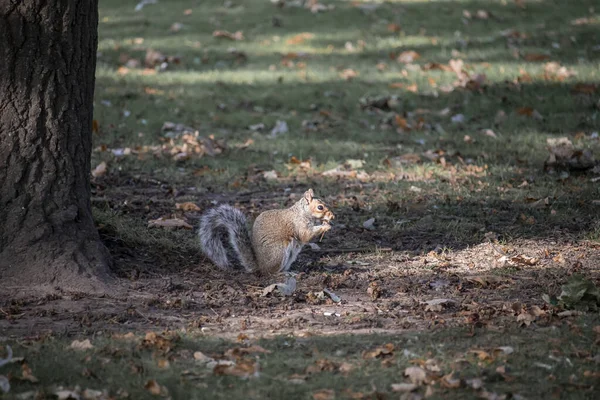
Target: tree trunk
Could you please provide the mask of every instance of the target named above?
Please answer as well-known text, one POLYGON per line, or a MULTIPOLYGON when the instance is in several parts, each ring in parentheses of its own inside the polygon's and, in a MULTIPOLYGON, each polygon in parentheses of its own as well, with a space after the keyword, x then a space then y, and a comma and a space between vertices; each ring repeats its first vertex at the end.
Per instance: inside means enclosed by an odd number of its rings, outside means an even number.
POLYGON ((48 2, 41 0, 0 0, 0 292, 12 287, 91 292, 101 292, 108 287, 110 256, 100 240, 92 219, 90 199, 90 171, 93 100, 97 43, 97 0, 61 0, 48 2))

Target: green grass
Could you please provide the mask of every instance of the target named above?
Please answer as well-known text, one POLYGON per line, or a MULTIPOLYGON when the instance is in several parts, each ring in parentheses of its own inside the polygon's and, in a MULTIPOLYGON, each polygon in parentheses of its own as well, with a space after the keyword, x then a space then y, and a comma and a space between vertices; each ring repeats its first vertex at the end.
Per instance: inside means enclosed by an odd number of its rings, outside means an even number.
MULTIPOLYGON (((12 343, 15 356, 25 357, 25 362, 39 382, 34 384, 13 379, 13 393, 37 391, 40 398, 48 398, 57 387, 99 390, 116 397, 125 392, 132 398, 152 398, 144 387, 150 379, 167 388, 172 399, 271 398, 309 399, 320 389, 333 389, 337 398, 395 398, 400 395, 392 392, 390 384, 410 382, 403 374, 407 367, 420 365, 428 370, 428 382, 415 391, 423 395, 428 385, 433 389, 433 398, 447 399, 476 398, 484 391, 514 398, 547 398, 553 396, 576 399, 591 399, 597 391, 597 365, 593 360, 594 336, 591 325, 599 323, 597 318, 586 318, 552 327, 539 327, 535 330, 515 328, 495 332, 490 330, 438 329, 429 332, 409 333, 391 336, 373 335, 343 335, 323 337, 278 337, 255 342, 270 352, 245 355, 242 359, 258 363, 258 375, 248 379, 220 375, 193 358, 197 350, 211 358, 229 360, 237 358, 224 356, 227 350, 247 345, 205 337, 196 333, 167 332, 168 350, 153 342, 144 344, 143 337, 123 339, 96 336, 91 339, 94 349, 79 351, 69 348, 72 339, 58 338, 12 343), (365 358, 365 353, 388 343, 394 344, 394 351, 386 357, 365 358), (453 379, 460 379, 460 387, 444 388, 442 376, 452 373, 453 379), (330 361, 330 369, 306 371, 324 359, 330 361), (468 381, 475 378, 480 379, 484 389, 473 389, 468 381), (514 352, 505 355, 496 348, 509 345, 514 352), (302 375, 300 383, 290 383, 293 374, 302 375), (340 371, 339 365, 351 365, 348 372, 340 371), (366 397, 350 397, 361 393, 366 397), (473 350, 481 350, 487 353, 474 353, 473 350), (500 373, 498 367, 503 367, 506 372, 500 373)), ((2 369, 16 377, 23 375, 18 365, 11 365, 2 369)))

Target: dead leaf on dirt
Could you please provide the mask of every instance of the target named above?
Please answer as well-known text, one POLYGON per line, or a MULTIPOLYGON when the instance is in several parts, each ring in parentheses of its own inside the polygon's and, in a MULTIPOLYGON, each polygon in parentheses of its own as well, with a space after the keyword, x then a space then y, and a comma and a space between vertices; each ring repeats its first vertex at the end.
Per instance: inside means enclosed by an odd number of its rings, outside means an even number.
POLYGON ((182 203, 175 203, 176 209, 184 211, 201 211, 200 207, 198 207, 195 203, 189 202, 186 202, 182 203))
POLYGON ((370 218, 363 223, 363 227, 366 229, 370 230, 374 230, 376 229, 374 225, 375 221, 375 218, 370 218))
POLYGON ((187 223, 185 220, 177 218, 167 219, 162 217, 155 220, 148 220, 148 228, 155 227, 160 227, 168 229, 175 229, 182 228, 192 230, 193 226, 187 223))
POLYGON ((517 317, 517 323, 518 321, 520 325, 528 326, 537 319, 536 318, 535 316, 525 311, 522 311, 517 317))
POLYGON ((467 281, 480 284, 483 287, 487 287, 488 285, 492 285, 500 283, 504 281, 505 281, 505 279, 499 276, 493 275, 479 275, 477 276, 469 276, 465 278, 467 281))
POLYGON ((442 311, 443 308, 447 306, 452 304, 456 304, 456 301, 451 299, 440 298, 438 299, 434 299, 422 302, 421 303, 421 304, 425 304, 425 311, 430 311, 437 312, 442 311))
POLYGON ((193 356, 195 360, 201 363, 207 363, 212 362, 215 360, 212 358, 207 356, 203 353, 199 351, 195 351, 197 352, 194 352, 193 356))
POLYGON ((414 383, 398 383, 396 384, 391 384, 391 390, 394 392, 401 392, 405 393, 407 392, 411 392, 417 389, 418 385, 414 383))
POLYGON ((238 41, 244 40, 243 32, 241 31, 236 31, 235 33, 231 33, 227 31, 223 30, 217 30, 213 32, 213 37, 218 38, 223 38, 231 40, 238 41))
POLYGON ((331 389, 323 389, 313 392, 312 397, 315 400, 333 400, 335 397, 335 391, 331 389))
POLYGON ((412 367, 407 367, 404 372, 404 376, 408 377, 412 384, 419 385, 419 386, 423 384, 427 378, 427 376, 426 372, 423 368, 414 366, 410 366, 412 367))
POLYGON ((531 257, 524 255, 518 255, 513 257, 512 258, 511 256, 510 261, 514 263, 519 264, 531 266, 538 264, 539 260, 538 258, 531 257))
POLYGON ((91 172, 92 176, 96 178, 96 177, 100 177, 105 175, 107 171, 107 163, 103 161, 101 163, 97 165, 95 169, 91 172))
POLYGON ((156 396, 164 396, 168 395, 168 391, 167 388, 159 384, 156 380, 152 379, 148 380, 144 386, 145 389, 153 395, 156 396))
POLYGON ((88 350, 94 348, 94 347, 89 339, 82 340, 84 341, 75 340, 71 343, 70 348, 76 350, 88 350))
POLYGON ((372 350, 366 351, 363 354, 363 358, 366 359, 377 358, 381 358, 391 356, 393 356, 393 354, 395 347, 392 343, 388 343, 383 346, 379 347, 378 347, 372 350))
POLYGON ((263 289, 261 296, 265 297, 272 294, 276 291, 280 293, 285 296, 290 296, 294 293, 296 289, 297 283, 295 278, 290 276, 286 280, 284 283, 275 283, 270 285, 263 289))

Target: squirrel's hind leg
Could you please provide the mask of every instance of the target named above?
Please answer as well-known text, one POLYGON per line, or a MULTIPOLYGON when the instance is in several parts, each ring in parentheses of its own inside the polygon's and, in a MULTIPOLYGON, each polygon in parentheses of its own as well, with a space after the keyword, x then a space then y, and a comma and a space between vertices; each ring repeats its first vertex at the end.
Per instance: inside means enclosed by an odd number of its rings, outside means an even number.
POLYGON ((284 256, 280 268, 279 272, 284 272, 288 271, 296 259, 298 255, 301 251, 303 247, 302 243, 295 239, 292 240, 288 245, 285 250, 284 256))

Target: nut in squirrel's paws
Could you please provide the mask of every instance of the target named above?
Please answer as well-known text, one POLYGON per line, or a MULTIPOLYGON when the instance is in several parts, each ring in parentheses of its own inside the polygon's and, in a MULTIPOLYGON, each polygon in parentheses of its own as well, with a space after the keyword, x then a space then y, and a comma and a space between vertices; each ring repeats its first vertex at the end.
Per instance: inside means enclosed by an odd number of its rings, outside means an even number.
POLYGON ((331 220, 333 220, 335 218, 334 214, 330 211, 328 210, 325 214, 323 218, 323 222, 329 224, 331 220))

